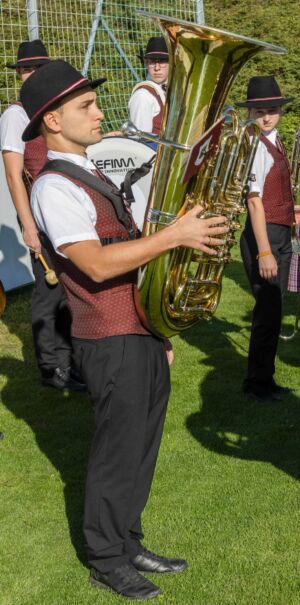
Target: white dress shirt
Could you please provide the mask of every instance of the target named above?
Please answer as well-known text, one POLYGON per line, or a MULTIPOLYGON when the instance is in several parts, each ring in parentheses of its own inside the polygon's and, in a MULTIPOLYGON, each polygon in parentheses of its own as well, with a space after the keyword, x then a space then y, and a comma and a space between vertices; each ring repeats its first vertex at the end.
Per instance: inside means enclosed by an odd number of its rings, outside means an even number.
MULTIPOLYGON (((39 177, 32 187, 31 202, 32 211, 39 229, 46 233, 57 253, 65 257, 58 249, 63 244, 89 240, 100 240, 95 228, 97 218, 95 207, 90 197, 82 187, 76 185, 66 177, 58 174, 50 174, 39 177)), ((94 164, 84 156, 73 154, 48 151, 48 160, 66 160, 78 165, 90 172, 95 169, 94 164)))
MULTIPOLYGON (((257 193, 258 197, 262 197, 263 193, 264 185, 266 177, 272 167, 274 163, 273 157, 271 156, 263 142, 259 141, 257 151, 254 160, 251 173, 251 178, 254 179, 249 182, 249 193, 257 193)), ((277 130, 273 129, 270 133, 263 133, 266 138, 275 146, 276 142, 277 130)))
POLYGON ((22 140, 22 135, 29 122, 29 119, 23 107, 15 104, 7 108, 1 117, 0 122, 0 143, 1 151, 12 151, 24 155, 25 144, 22 140))
MULTIPOLYGON (((130 119, 139 130, 146 132, 152 132, 153 118, 160 113, 161 108, 156 98, 147 90, 143 88, 139 88, 139 83, 133 90, 132 95, 129 101, 128 107, 130 119)), ((141 84, 152 86, 162 100, 163 106, 165 103, 165 93, 160 84, 157 84, 151 80, 147 80, 141 84)))

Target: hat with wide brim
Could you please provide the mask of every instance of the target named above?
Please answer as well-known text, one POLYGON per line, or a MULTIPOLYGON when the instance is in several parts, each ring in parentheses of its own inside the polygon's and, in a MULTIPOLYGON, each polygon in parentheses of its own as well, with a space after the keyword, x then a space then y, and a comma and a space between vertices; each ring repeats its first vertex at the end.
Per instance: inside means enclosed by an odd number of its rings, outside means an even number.
POLYGON ((277 107, 282 106, 292 101, 292 97, 288 98, 284 98, 281 93, 279 86, 274 76, 256 76, 249 80, 247 91, 247 101, 235 103, 236 107, 257 108, 277 107))
POLYGON ((38 39, 37 40, 22 42, 19 46, 17 56, 17 61, 14 63, 10 63, 6 64, 7 68, 15 69, 17 68, 37 66, 38 67, 47 63, 50 61, 47 51, 42 41, 38 39))
POLYGON ((169 62, 169 55, 167 46, 164 37, 160 37, 151 37, 148 41, 145 52, 140 54, 139 57, 142 62, 146 59, 154 60, 164 62, 169 62))
POLYGON ((46 65, 42 66, 25 81, 20 92, 20 100, 30 120, 29 124, 24 131, 22 138, 25 142, 33 139, 40 135, 39 129, 44 113, 52 106, 74 92, 88 87, 94 89, 106 81, 106 78, 100 78, 91 82, 72 66, 68 63, 60 59, 50 62, 46 65))

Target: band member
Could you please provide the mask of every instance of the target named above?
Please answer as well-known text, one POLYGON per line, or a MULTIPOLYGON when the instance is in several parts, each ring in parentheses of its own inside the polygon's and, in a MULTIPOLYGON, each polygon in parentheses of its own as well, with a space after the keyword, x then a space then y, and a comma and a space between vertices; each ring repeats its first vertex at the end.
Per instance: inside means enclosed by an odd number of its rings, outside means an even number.
MULTIPOLYGON (((169 62, 168 50, 165 41, 163 37, 153 37, 149 39, 144 56, 140 57, 148 72, 148 76, 146 81, 138 83, 134 88, 128 106, 130 119, 138 129, 147 132, 158 134, 160 130, 165 102, 165 92, 168 78, 169 62)), ((152 146, 156 145, 148 143, 152 146)))
POLYGON ((293 199, 290 180, 290 168, 284 147, 280 139, 276 128, 281 118, 283 106, 291 100, 282 96, 279 86, 273 76, 260 76, 251 78, 248 85, 247 100, 235 105, 248 108, 250 118, 255 120, 261 131, 260 140, 253 168, 253 180, 250 184, 250 193, 248 197, 248 211, 245 228, 241 238, 241 252, 245 268, 255 300, 248 357, 248 372, 243 384, 243 389, 245 393, 261 400, 278 399, 283 395, 290 392, 289 388, 277 385, 274 379, 276 353, 281 326, 282 304, 282 295, 286 292, 291 256, 291 227, 294 220, 293 199))
POLYGON ((92 584, 100 588, 107 587, 127 597, 149 599, 159 594, 160 589, 139 572, 178 572, 186 568, 186 561, 161 557, 142 547, 141 515, 147 501, 161 438, 169 393, 169 370, 164 341, 153 336, 141 321, 137 309, 136 269, 165 251, 179 245, 189 245, 213 255, 217 252, 206 245, 218 246, 222 241, 218 236, 228 230, 223 224, 226 218, 198 220, 199 206, 165 229, 147 238, 137 239, 138 233, 131 214, 119 193, 86 157, 86 147, 101 140, 101 123, 104 117, 96 104, 95 88, 104 80, 90 82, 65 61, 57 60, 39 69, 22 87, 21 98, 30 120, 22 138, 27 142, 42 133, 47 143, 49 163, 34 183, 31 199, 34 216, 40 229, 45 232, 51 243, 53 264, 65 288, 72 314, 72 334, 76 358, 88 387, 95 413, 95 433, 91 448, 86 487, 84 527, 92 584))
MULTIPOLYGON (((35 281, 32 297, 32 329, 37 361, 42 379, 42 384, 60 389, 67 388, 74 390, 85 390, 85 386, 71 367, 70 315, 61 285, 52 286, 46 283, 43 266, 37 258, 37 254, 42 253, 47 260, 47 252, 42 248, 36 224, 30 209, 29 198, 32 181, 39 172, 46 160, 47 152, 43 137, 39 137, 34 141, 25 144, 22 140, 22 134, 29 121, 20 101, 9 106, 2 116, 0 124, 0 142, 8 187, 17 212, 22 231, 24 243, 28 246, 31 252, 31 260, 35 281)), ((50 62, 45 46, 40 39, 27 42, 22 42, 19 47, 16 62, 6 66, 16 70, 19 79, 24 82, 41 66, 50 62)))

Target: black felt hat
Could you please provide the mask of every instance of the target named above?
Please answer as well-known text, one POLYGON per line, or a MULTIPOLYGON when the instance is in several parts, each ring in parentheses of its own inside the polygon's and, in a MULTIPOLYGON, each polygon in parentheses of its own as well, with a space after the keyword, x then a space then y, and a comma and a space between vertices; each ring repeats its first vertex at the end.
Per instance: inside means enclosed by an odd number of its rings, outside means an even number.
POLYGON ((46 110, 59 101, 75 91, 88 87, 93 89, 106 81, 106 78, 100 78, 91 82, 72 66, 68 63, 59 59, 50 62, 46 65, 42 66, 25 81, 20 92, 20 100, 30 120, 29 124, 24 131, 22 137, 23 141, 28 141, 36 138, 39 134, 39 127, 43 116, 46 110))
POLYGON ((293 98, 284 98, 282 95, 279 87, 274 76, 256 76, 249 80, 247 91, 247 101, 236 103, 234 104, 239 107, 258 108, 279 107, 293 100, 293 98))
POLYGON ((8 64, 7 63, 6 67, 15 69, 16 68, 21 67, 40 66, 49 62, 50 60, 46 49, 42 41, 38 39, 35 40, 23 42, 19 45, 16 63, 8 64))
POLYGON ((169 62, 169 55, 167 46, 164 37, 151 37, 148 41, 146 48, 145 53, 141 53, 139 56, 142 62, 146 59, 169 62))

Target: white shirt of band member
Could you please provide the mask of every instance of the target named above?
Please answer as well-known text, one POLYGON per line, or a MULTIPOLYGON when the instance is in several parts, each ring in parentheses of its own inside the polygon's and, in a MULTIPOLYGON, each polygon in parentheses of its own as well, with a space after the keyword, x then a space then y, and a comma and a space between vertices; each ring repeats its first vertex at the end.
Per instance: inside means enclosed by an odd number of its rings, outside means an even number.
MULTIPOLYGON (((97 218, 95 207, 90 197, 83 188, 76 185, 66 177, 56 174, 49 174, 39 178, 33 185, 31 196, 31 207, 39 229, 46 232, 54 248, 61 256, 66 257, 57 249, 63 244, 89 240, 100 240, 95 228, 97 218)), ((48 160, 60 159, 69 161, 91 172, 95 169, 94 164, 83 156, 73 154, 48 151, 48 160)))
MULTIPOLYGON (((141 88, 134 90, 128 104, 128 107, 130 118, 134 125, 140 130, 146 132, 152 132, 153 118, 159 114, 161 109, 157 99, 148 90, 141 88)), ((164 91, 161 86, 161 85, 147 79, 143 84, 153 87, 160 97, 164 105, 166 96, 164 91)))
MULTIPOLYGON (((257 151, 254 160, 251 172, 251 179, 249 182, 249 193, 257 193, 259 197, 262 197, 265 180, 268 173, 273 165, 274 161, 271 155, 268 151, 265 145, 260 141, 258 145, 257 151)), ((276 147, 276 137, 278 133, 277 129, 273 129, 270 133, 263 133, 270 142, 276 147)))

